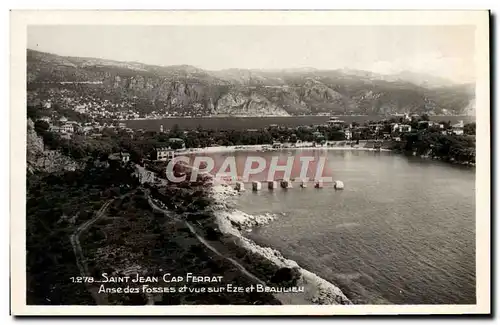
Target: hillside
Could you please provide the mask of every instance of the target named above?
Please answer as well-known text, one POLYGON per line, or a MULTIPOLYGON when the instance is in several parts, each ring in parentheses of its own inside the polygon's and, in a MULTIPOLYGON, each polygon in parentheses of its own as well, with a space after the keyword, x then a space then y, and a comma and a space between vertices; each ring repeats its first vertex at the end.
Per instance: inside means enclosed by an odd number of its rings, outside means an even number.
POLYGON ((361 114, 426 113, 432 115, 451 115, 472 114, 471 104, 474 98, 474 88, 470 85, 441 85, 425 86, 429 83, 414 83, 417 75, 408 73, 392 77, 378 75, 364 71, 301 69, 268 71, 256 70, 232 69, 217 71, 207 71, 187 65, 161 67, 132 62, 122 62, 90 58, 64 57, 31 50, 27 51, 28 100, 57 100, 61 106, 71 102, 67 98, 80 98, 80 103, 90 97, 94 101, 107 101, 116 104, 114 109, 135 110, 142 116, 153 111, 162 115, 232 115, 255 116, 273 115, 278 116, 325 113, 344 114, 361 114), (406 75, 410 81, 404 80, 406 75))
POLYGON ((56 150, 51 150, 45 147, 43 139, 36 133, 33 121, 28 118, 27 125, 26 150, 26 155, 27 171, 29 175, 38 172, 45 172, 52 173, 56 172, 73 171, 78 169, 84 167, 84 163, 78 162, 56 150))

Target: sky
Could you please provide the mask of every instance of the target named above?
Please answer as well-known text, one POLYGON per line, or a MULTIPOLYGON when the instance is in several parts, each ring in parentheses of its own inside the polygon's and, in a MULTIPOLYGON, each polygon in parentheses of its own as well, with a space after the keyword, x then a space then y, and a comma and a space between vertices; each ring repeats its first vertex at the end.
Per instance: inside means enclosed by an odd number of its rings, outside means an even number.
POLYGON ((28 31, 28 48, 66 56, 91 57, 121 61, 132 61, 155 65, 179 65, 186 64, 209 70, 218 70, 230 68, 255 69, 315 68, 320 69, 349 69, 364 70, 385 74, 391 74, 407 71, 429 74, 461 83, 474 81, 474 32, 474 26, 102 26, 96 25, 82 26, 49 26, 29 26, 28 31))

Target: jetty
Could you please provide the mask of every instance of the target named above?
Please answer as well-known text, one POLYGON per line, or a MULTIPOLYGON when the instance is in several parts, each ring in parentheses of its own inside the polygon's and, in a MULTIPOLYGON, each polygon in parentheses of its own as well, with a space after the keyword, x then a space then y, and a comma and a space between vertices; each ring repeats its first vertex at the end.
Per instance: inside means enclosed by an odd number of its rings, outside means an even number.
MULTIPOLYGON (((340 180, 336 180, 331 183, 330 182, 326 183, 321 179, 312 181, 306 179, 294 180, 285 179, 281 179, 276 181, 254 181, 248 182, 250 187, 253 192, 257 192, 262 190, 263 184, 267 183, 267 189, 272 191, 278 189, 279 186, 283 189, 291 189, 294 187, 293 182, 298 183, 298 187, 305 189, 309 187, 308 183, 312 183, 311 186, 317 189, 321 189, 325 187, 332 187, 336 190, 344 190, 344 182, 340 180)), ((234 189, 239 192, 243 192, 246 191, 245 182, 239 181, 234 183, 234 189)))

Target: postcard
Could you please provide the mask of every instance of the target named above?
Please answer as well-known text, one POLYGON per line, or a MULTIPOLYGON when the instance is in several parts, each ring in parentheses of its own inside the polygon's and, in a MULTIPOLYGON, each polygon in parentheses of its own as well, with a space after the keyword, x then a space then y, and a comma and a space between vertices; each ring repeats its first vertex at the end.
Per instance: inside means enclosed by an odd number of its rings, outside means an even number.
POLYGON ((11 11, 11 314, 18 315, 378 315, 490 314, 490 176, 489 11, 11 11))

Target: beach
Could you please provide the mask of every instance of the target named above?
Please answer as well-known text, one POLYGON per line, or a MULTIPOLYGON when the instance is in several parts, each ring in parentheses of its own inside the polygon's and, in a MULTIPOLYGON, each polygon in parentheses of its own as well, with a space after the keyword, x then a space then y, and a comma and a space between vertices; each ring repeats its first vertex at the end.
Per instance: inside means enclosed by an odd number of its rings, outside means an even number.
POLYGON ((228 146, 214 146, 202 148, 193 148, 177 151, 178 155, 184 154, 201 153, 201 154, 208 153, 218 153, 242 151, 253 151, 257 152, 268 151, 293 150, 351 150, 374 151, 391 151, 390 149, 384 148, 376 149, 372 147, 365 147, 370 142, 366 141, 360 141, 359 145, 353 146, 345 144, 349 141, 332 141, 328 142, 324 145, 316 145, 312 142, 304 142, 298 145, 293 145, 285 144, 278 148, 274 148, 270 145, 250 145, 228 146))

